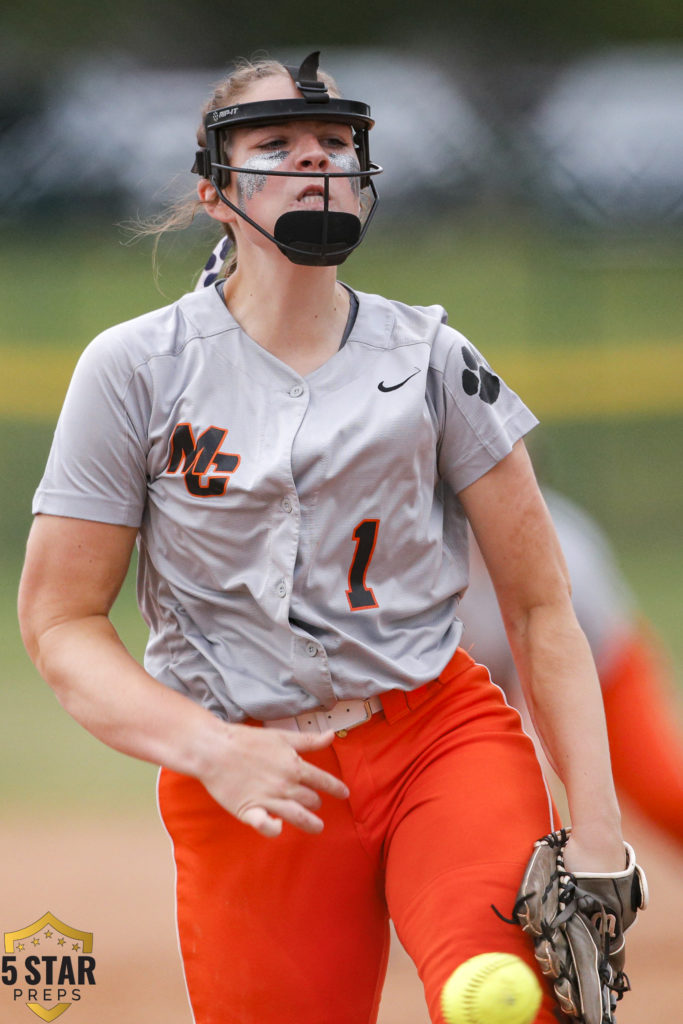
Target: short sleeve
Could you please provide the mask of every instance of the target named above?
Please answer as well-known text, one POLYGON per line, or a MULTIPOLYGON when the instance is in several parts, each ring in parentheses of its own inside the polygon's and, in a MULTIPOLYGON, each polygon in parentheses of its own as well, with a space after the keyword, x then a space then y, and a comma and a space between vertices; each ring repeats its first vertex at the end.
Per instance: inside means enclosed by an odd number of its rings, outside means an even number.
POLYGON ((444 326, 434 347, 441 391, 436 401, 440 407, 439 472, 456 494, 473 483, 509 454, 516 442, 537 425, 538 420, 514 391, 510 389, 475 347, 462 335, 444 326))
POLYGON ((146 364, 134 368, 126 354, 125 339, 116 328, 95 339, 83 353, 73 374, 55 432, 45 472, 34 497, 32 512, 57 515, 129 526, 140 526, 146 499, 147 481, 146 464, 147 444, 146 437, 149 414, 149 391, 146 364))

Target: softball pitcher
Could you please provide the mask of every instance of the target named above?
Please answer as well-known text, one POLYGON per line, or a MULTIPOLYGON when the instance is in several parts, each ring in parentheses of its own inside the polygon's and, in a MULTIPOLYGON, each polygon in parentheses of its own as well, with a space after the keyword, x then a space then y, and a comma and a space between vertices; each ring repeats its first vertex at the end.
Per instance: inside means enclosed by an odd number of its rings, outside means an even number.
MULTIPOLYGON (((467 521, 474 531, 495 585, 520 677, 544 748, 567 788, 573 828, 565 859, 572 869, 619 873, 626 863, 596 671, 572 609, 563 559, 521 439, 537 421, 469 341, 448 325, 441 307, 421 308, 352 290, 337 280, 337 266, 361 243, 378 199, 367 139, 373 123, 367 104, 343 99, 311 54, 298 69, 267 61, 242 66, 215 90, 198 133, 198 203, 234 247, 228 275, 160 310, 104 331, 83 353, 70 384, 43 480, 38 488, 20 596, 20 618, 28 651, 67 711, 110 747, 160 765, 159 802, 177 862, 177 929, 196 1024, 366 1024, 375 1020, 387 961, 390 919, 421 974, 432 1021, 441 1021, 440 988, 459 962, 484 951, 509 951, 535 965, 531 941, 490 909, 511 907, 534 840, 557 825, 531 740, 487 673, 459 647, 458 601, 468 582, 467 521), (124 648, 107 617, 138 542, 138 595, 150 636, 142 668, 124 648)), ((543 1024, 556 1020, 548 994, 536 1019, 543 1024)))

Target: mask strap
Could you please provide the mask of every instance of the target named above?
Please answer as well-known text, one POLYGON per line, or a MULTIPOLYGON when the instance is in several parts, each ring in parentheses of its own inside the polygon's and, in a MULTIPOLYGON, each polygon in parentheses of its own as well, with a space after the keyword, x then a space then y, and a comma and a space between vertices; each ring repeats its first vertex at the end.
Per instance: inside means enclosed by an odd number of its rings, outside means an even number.
POLYGON ((315 51, 305 58, 298 69, 292 66, 287 66, 287 70, 291 76, 296 86, 309 103, 325 103, 329 102, 330 97, 325 84, 317 78, 320 51, 315 51))

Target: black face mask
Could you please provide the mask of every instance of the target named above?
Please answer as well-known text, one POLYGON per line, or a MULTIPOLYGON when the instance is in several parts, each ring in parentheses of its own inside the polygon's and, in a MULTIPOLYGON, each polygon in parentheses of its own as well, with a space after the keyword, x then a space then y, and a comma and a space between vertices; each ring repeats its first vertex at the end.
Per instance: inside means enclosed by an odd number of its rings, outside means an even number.
POLYGON ((376 209, 378 197, 372 177, 383 170, 369 159, 368 132, 374 123, 367 105, 359 102, 331 98, 324 83, 317 78, 319 52, 307 56, 299 69, 287 68, 303 98, 246 103, 211 111, 205 116, 207 147, 198 150, 192 170, 211 181, 221 201, 272 242, 295 264, 313 266, 339 265, 361 243, 376 209), (232 128, 274 124, 294 120, 314 120, 346 124, 352 128, 354 145, 359 165, 358 171, 285 172, 232 166, 224 161, 226 134, 232 128), (289 211, 279 217, 271 234, 231 201, 222 190, 228 185, 231 172, 269 176, 321 178, 323 185, 323 210, 289 211), (329 181, 333 177, 358 178, 360 189, 367 189, 373 198, 363 220, 352 214, 329 211, 329 181))

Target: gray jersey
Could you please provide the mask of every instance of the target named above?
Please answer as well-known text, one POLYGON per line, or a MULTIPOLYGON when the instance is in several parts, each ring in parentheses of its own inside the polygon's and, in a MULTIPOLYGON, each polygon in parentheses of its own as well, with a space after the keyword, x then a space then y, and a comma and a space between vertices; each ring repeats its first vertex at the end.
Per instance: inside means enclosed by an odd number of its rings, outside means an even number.
POLYGON ((365 697, 398 687, 409 689, 437 676, 451 657, 462 634, 455 608, 468 577, 466 522, 456 494, 492 468, 537 421, 464 337, 446 325, 441 307, 417 308, 360 293, 357 319, 344 347, 305 379, 249 338, 234 320, 214 288, 206 288, 167 307, 105 331, 86 349, 75 371, 60 418, 46 472, 35 498, 34 511, 139 527, 138 600, 151 632, 144 663, 150 674, 229 720, 279 718, 344 698, 365 697))

